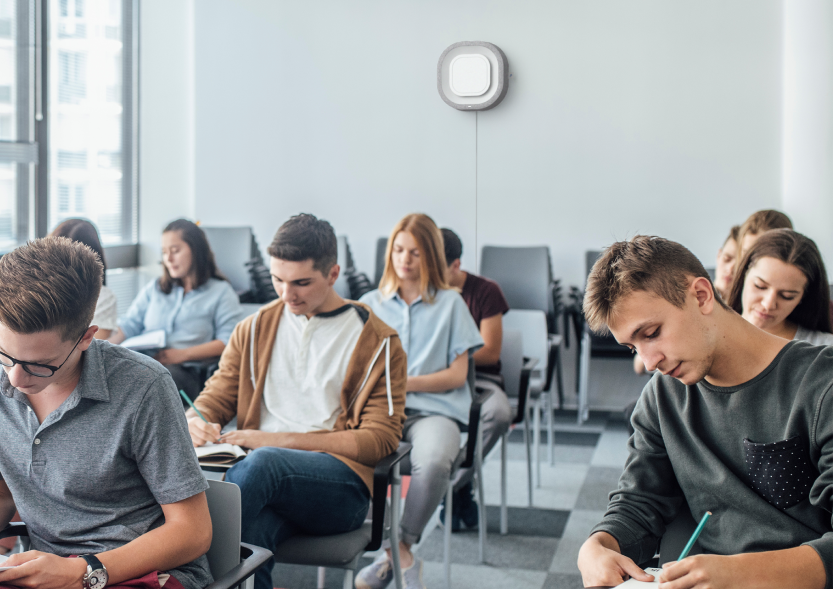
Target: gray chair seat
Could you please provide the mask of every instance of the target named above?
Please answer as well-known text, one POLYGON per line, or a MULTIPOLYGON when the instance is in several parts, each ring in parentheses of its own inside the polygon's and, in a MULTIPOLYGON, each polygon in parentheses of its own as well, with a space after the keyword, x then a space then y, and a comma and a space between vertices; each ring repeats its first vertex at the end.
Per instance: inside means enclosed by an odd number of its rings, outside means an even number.
POLYGON ((366 546, 371 542, 372 532, 372 523, 367 521, 357 530, 341 534, 325 536, 313 536, 305 535, 293 536, 291 542, 285 542, 281 544, 273 551, 277 561, 289 564, 342 568, 347 566, 355 559, 357 554, 363 553, 366 546))

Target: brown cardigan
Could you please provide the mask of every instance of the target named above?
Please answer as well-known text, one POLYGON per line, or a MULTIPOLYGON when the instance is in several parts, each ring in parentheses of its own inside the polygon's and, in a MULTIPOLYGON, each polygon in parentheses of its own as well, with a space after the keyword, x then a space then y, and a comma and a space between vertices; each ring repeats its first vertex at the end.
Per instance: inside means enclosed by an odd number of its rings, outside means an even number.
MULTIPOLYGON (((349 301, 367 317, 348 366, 341 394, 341 411, 331 431, 354 431, 359 455, 351 457, 330 453, 357 473, 372 492, 373 469, 378 461, 395 450, 399 443, 404 422, 407 370, 407 359, 396 331, 384 323, 365 304, 349 301), (389 377, 393 416, 389 415, 388 391, 386 381, 386 360, 385 341, 389 338, 390 359, 389 377)), ((245 319, 237 325, 222 355, 218 368, 194 403, 209 421, 225 425, 237 414, 237 429, 259 429, 261 405, 266 375, 284 306, 283 301, 279 300, 265 306, 256 314, 245 319), (255 319, 255 350, 252 359, 252 323, 255 319), (256 387, 252 385, 251 371, 253 361, 256 387)))

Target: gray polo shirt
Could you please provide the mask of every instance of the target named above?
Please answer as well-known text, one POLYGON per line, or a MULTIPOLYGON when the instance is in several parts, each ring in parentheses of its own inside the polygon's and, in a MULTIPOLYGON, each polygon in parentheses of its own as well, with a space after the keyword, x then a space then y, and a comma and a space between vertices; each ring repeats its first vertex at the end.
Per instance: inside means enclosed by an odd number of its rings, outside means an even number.
MULTIPOLYGON (((0 477, 7 483, 23 521, 27 524, 34 549, 63 556, 102 552, 116 548, 165 523, 160 505, 178 502, 205 491, 208 486, 199 468, 189 436, 180 398, 169 372, 159 364, 145 356, 96 339, 83 356, 83 369, 78 385, 62 405, 39 424, 26 396, 12 387, 5 372, 0 369, 0 477)), ((203 587, 212 581, 205 556, 169 572, 188 589, 203 587)))

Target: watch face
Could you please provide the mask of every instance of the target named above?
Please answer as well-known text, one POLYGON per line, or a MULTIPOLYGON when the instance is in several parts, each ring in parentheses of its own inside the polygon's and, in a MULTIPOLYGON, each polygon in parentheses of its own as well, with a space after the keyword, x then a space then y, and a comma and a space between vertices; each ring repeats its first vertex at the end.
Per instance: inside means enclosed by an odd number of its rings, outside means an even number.
POLYGON ((86 585, 88 589, 103 589, 107 583, 108 577, 106 571, 99 569, 100 570, 95 570, 90 573, 87 578, 87 583, 86 585))

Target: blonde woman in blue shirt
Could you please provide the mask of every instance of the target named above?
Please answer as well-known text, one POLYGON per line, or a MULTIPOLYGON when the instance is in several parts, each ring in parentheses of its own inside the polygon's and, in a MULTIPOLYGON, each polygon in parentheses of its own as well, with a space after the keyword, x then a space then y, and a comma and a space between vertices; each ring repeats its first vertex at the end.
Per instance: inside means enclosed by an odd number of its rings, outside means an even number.
POLYGON ((221 356, 234 327, 242 318, 242 311, 237 294, 224 276, 219 272, 205 234, 195 223, 179 218, 167 225, 162 235, 162 252, 163 276, 145 286, 139 293, 124 317, 119 320, 119 330, 109 341, 118 344, 130 337, 157 330, 165 330, 167 347, 156 354, 155 359, 167 367, 173 376, 177 386, 193 399, 199 394, 202 385, 194 369, 185 363, 221 356))
MULTIPOLYGON (((399 549, 406 589, 420 589, 424 587, 422 580, 422 560, 413 556, 409 547, 416 542, 445 493, 453 462, 461 445, 460 424, 467 424, 472 395, 467 381, 469 361, 472 355, 484 342, 464 300, 446 281, 446 263, 441 232, 431 218, 423 214, 409 214, 396 225, 388 241, 385 268, 378 290, 367 293, 361 299, 386 323, 396 329, 408 357, 406 412, 403 440, 411 443, 411 480, 402 517, 399 549)), ((355 585, 360 589, 381 589, 389 584, 392 575, 389 550, 358 574, 355 585)))

